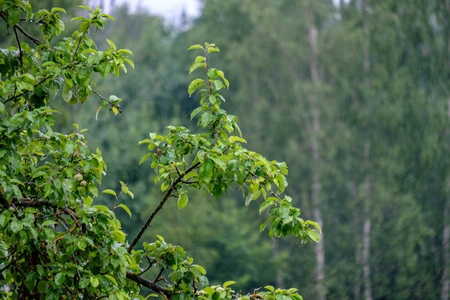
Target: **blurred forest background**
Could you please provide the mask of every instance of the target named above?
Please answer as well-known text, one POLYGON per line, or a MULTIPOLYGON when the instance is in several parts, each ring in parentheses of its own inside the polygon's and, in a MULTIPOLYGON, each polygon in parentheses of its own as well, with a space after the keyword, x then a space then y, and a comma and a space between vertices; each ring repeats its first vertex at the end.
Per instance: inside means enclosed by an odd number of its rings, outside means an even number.
MULTIPOLYGON (((188 98, 187 85, 193 77, 186 74, 195 55, 186 51, 191 44, 217 43, 222 54, 212 56, 212 64, 223 70, 230 81, 230 90, 225 92, 225 110, 237 116, 249 149, 259 152, 268 158, 287 162, 289 169, 287 194, 293 196, 294 205, 301 208, 304 217, 322 223, 321 242, 302 245, 290 239, 273 240, 258 231, 261 220, 255 202, 245 209, 239 190, 231 192, 219 200, 200 194, 190 196, 190 204, 181 211, 171 202, 144 238, 150 243, 158 233, 169 242, 184 246, 196 262, 204 266, 212 283, 236 280, 235 290, 246 293, 268 284, 284 287, 296 287, 304 298, 310 300, 339 299, 449 299, 450 265, 450 0, 375 1, 363 0, 338 1, 316 0, 202 0, 202 14, 193 21, 184 16, 177 26, 165 23, 163 19, 143 12, 131 14, 126 7, 116 7, 111 13, 115 18, 104 32, 98 32, 95 41, 100 49, 106 45, 106 37, 134 53, 135 68, 119 78, 103 79, 95 89, 105 95, 114 94, 123 98, 121 115, 100 113, 97 122, 94 115, 101 101, 94 96, 83 105, 69 106, 58 96, 52 105, 64 112, 58 119, 60 130, 67 133, 74 130, 73 123, 89 129, 86 135, 92 149, 100 148, 108 165, 108 171, 101 188, 120 189, 119 180, 126 182, 135 195, 135 200, 125 200, 134 218, 118 212, 126 233, 133 237, 161 197, 161 190, 153 185, 154 173, 148 165, 137 166, 146 149, 136 144, 151 132, 162 132, 167 125, 183 125, 195 131, 196 123, 189 120, 190 113, 197 105, 197 97, 188 98)), ((32 6, 44 8, 59 6, 68 9, 67 21, 79 12, 80 0, 31 0, 32 6)), ((98 200, 113 207, 112 197, 102 194, 98 200)), ((5 46, 7 37, 2 33, 0 45, 5 46)))

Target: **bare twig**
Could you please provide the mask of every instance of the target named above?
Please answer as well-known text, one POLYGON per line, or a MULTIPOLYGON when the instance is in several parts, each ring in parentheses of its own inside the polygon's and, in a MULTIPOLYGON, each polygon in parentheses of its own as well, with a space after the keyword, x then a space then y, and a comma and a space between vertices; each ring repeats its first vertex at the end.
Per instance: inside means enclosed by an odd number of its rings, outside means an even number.
POLYGON ((135 281, 135 282, 144 286, 162 295, 164 299, 169 299, 173 296, 173 292, 162 287, 158 285, 151 281, 141 277, 140 276, 129 271, 127 271, 126 276, 129 279, 135 281))
POLYGON ((166 268, 162 268, 159 273, 156 277, 153 282, 155 282, 156 283, 160 278, 162 274, 165 269, 166 268))
MULTIPOLYGON (((15 95, 5 100, 4 103, 5 104, 17 98, 19 98, 28 92, 30 91, 28 90, 26 90, 21 93, 17 95, 15 95)), ((35 87, 39 85, 46 80, 52 77, 49 75, 43 78, 36 84, 33 86, 35 87)))
POLYGON ((144 257, 146 257, 149 263, 149 266, 144 270, 137 274, 140 275, 141 275, 148 271, 152 266, 153 263, 147 255, 144 257))
POLYGON ((72 60, 72 64, 74 63, 77 53, 79 47, 84 36, 89 29, 90 27, 89 25, 83 32, 81 36, 80 37, 74 52, 72 60))
POLYGON ((16 27, 12 28, 14 29, 14 33, 16 38, 16 40, 18 44, 19 52, 19 57, 20 65, 22 68, 23 64, 23 55, 21 47, 19 38, 17 32, 16 27))
POLYGON ((167 190, 159 204, 151 214, 145 223, 142 227, 137 235, 128 248, 128 252, 130 253, 142 236, 145 231, 150 225, 153 219, 157 213, 161 210, 165 203, 171 195, 174 190, 175 190, 177 186, 181 181, 184 175, 188 173, 200 165, 200 161, 196 163, 189 168, 183 173, 174 181, 173 182, 168 190, 167 190))
MULTIPOLYGON (((44 44, 43 42, 27 33, 20 25, 16 24, 15 23, 14 28, 17 29, 24 35, 32 41, 37 45, 41 45, 44 44)), ((0 16, 6 21, 6 13, 2 12, 0 12, 0 16)))

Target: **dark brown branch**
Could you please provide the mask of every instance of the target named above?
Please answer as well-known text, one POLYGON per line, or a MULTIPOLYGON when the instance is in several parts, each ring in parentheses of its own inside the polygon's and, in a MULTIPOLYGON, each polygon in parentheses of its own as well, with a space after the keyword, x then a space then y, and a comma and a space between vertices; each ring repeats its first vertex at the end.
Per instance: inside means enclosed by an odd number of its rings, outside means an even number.
POLYGON ((95 90, 93 89, 92 88, 92 92, 102 99, 103 100, 109 103, 110 105, 115 107, 119 109, 117 110, 121 113, 123 111, 121 111, 119 106, 117 105, 112 104, 112 102, 108 99, 103 96, 95 90))
POLYGON ((139 273, 137 274, 140 275, 141 275, 145 273, 151 268, 153 263, 147 255, 145 257, 147 258, 149 265, 147 268, 139 273))
MULTIPOLYGON (((5 100, 4 104, 6 104, 6 103, 11 101, 17 98, 19 98, 28 92, 30 91, 28 90, 26 90, 21 93, 17 95, 15 95, 5 100)), ((41 79, 38 83, 33 86, 36 87, 46 80, 52 77, 50 76, 52 75, 49 75, 41 79)))
POLYGON ((151 281, 141 277, 127 270, 126 277, 129 279, 134 281, 139 284, 148 288, 160 294, 165 298, 170 298, 173 296, 173 292, 162 287, 158 285, 151 281))
POLYGON ((89 30, 90 26, 88 26, 84 31, 80 37, 74 52, 72 60, 72 64, 74 63, 77 53, 78 50, 84 35, 85 35, 88 30, 89 30))
POLYGON ((165 269, 166 268, 162 268, 159 273, 154 280, 154 282, 158 282, 158 281, 160 278, 162 274, 165 269))
POLYGON ((13 27, 16 28, 24 35, 28 38, 34 43, 37 45, 41 45, 44 44, 43 42, 27 33, 20 25, 17 24, 13 27))
POLYGON ((17 43, 18 43, 19 53, 19 57, 20 65, 22 68, 23 64, 23 55, 21 47, 19 38, 17 32, 16 28, 15 27, 13 28, 17 43))
POLYGON ((151 214, 145 223, 142 227, 137 235, 128 248, 128 252, 130 253, 142 236, 145 231, 150 225, 153 219, 157 213, 161 210, 165 203, 171 195, 173 191, 174 191, 176 187, 181 181, 184 175, 188 173, 195 168, 200 165, 200 161, 196 163, 189 168, 174 181, 164 195, 162 199, 159 204, 151 214))
POLYGON ((5 270, 9 268, 13 263, 13 261, 12 261, 8 263, 4 268, 0 269, 0 273, 1 273, 5 270))
MULTIPOLYGON (((27 33, 20 25, 16 24, 15 23, 14 28, 17 29, 24 35, 32 41, 37 45, 40 45, 44 43, 42 42, 36 38, 27 33)), ((6 13, 2 11, 1 10, 0 15, 6 22, 6 13)))

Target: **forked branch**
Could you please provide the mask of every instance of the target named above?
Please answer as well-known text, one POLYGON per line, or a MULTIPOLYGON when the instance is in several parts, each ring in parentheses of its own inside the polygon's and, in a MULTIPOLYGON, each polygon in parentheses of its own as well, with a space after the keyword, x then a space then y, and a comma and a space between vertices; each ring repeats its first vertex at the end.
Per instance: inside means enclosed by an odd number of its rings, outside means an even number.
POLYGON ((145 231, 150 225, 153 219, 157 213, 161 210, 165 203, 169 198, 174 190, 176 189, 177 185, 181 182, 184 175, 188 173, 200 165, 200 162, 197 162, 197 163, 188 168, 185 172, 180 174, 167 190, 162 199, 158 205, 151 214, 145 223, 142 227, 137 235, 128 248, 128 253, 130 253, 142 236, 145 231))

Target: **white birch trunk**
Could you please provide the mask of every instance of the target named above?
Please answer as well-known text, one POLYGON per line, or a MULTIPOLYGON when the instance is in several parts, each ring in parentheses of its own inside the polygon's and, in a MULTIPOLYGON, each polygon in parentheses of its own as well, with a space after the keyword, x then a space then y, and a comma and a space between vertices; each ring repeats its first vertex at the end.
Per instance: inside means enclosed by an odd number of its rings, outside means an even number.
MULTIPOLYGON (((310 103, 312 120, 311 137, 311 144, 310 144, 312 159, 312 193, 311 197, 313 206, 313 218, 322 228, 323 222, 321 211, 321 182, 320 159, 320 149, 317 137, 321 128, 319 101, 313 93, 309 98, 310 103)), ((311 9, 310 14, 310 23, 308 29, 308 36, 310 48, 310 57, 309 59, 310 75, 311 80, 317 87, 320 82, 317 61, 318 63, 318 30, 315 22, 315 18, 311 9)), ((323 231, 321 237, 315 248, 315 254, 317 263, 315 272, 318 295, 318 300, 326 300, 325 273, 325 260, 324 237, 323 231)))

